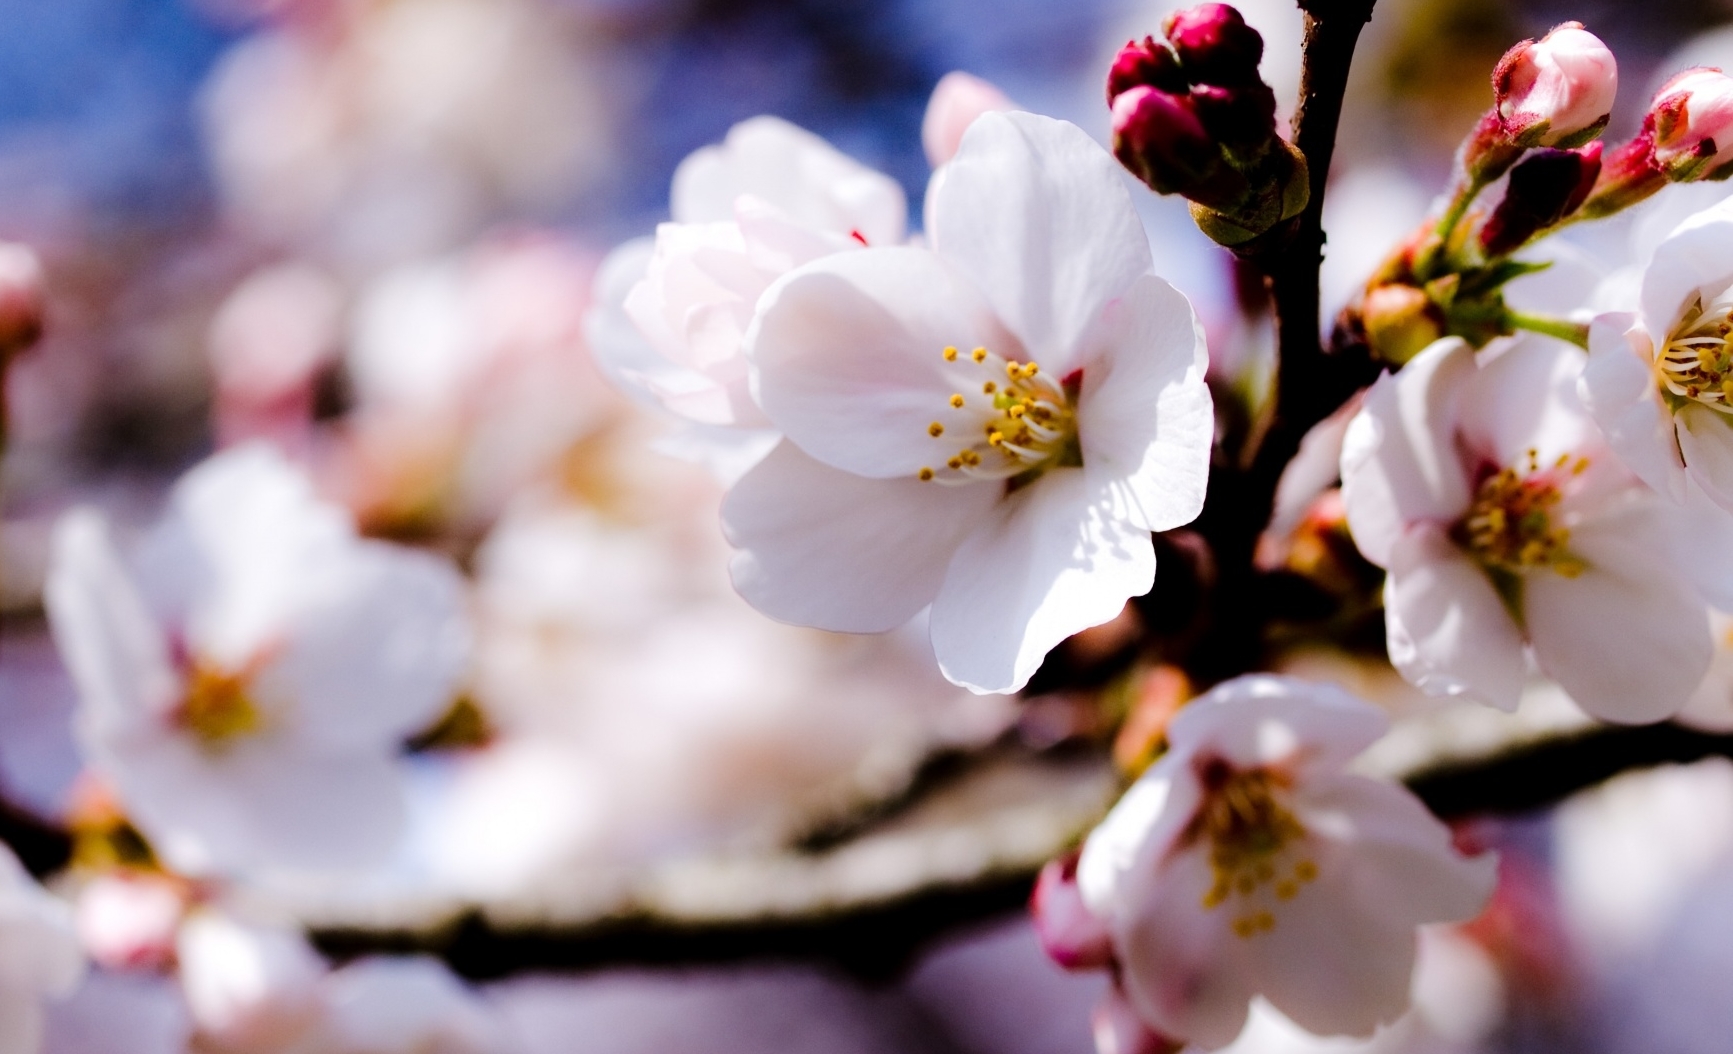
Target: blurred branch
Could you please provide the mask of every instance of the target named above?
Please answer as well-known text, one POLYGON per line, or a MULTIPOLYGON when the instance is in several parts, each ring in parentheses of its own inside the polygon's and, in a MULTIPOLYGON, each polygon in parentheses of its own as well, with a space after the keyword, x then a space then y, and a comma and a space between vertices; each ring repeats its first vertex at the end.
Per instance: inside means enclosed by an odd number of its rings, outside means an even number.
POLYGON ((11 847, 27 870, 39 878, 58 872, 70 862, 72 851, 71 835, 62 828, 46 821, 0 797, 0 841, 11 847))

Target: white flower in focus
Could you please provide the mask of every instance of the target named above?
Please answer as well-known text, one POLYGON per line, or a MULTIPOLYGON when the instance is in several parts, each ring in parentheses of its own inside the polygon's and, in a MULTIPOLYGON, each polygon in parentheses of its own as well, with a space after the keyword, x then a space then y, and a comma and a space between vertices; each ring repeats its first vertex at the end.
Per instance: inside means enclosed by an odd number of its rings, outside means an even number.
POLYGON ((448 705, 467 659, 468 637, 460 577, 444 559, 357 537, 344 511, 316 499, 306 478, 269 448, 249 444, 210 458, 176 483, 167 514, 126 564, 115 551, 102 518, 90 511, 71 512, 58 527, 46 599, 57 644, 80 692, 78 728, 90 762, 114 785, 129 815, 174 869, 186 874, 278 868, 312 871, 366 866, 390 855, 403 826, 403 801, 395 756, 404 737, 426 725, 448 705))
POLYGON ((699 149, 681 163, 673 179, 670 222, 659 225, 652 250, 641 240, 619 247, 604 265, 589 326, 592 349, 606 372, 626 389, 644 395, 680 417, 703 424, 764 428, 767 423, 750 396, 742 342, 762 294, 779 276, 818 257, 863 247, 901 244, 905 236, 907 204, 901 187, 893 180, 845 156, 818 137, 777 118, 760 115, 735 126, 720 145, 699 149))
POLYGON ((44 890, 27 874, 9 848, 0 843, 0 1054, 36 1054, 42 1041, 44 997, 62 998, 73 992, 84 972, 84 961, 74 929, 71 908, 44 890))
POLYGON ((1733 511, 1733 340, 1733 200, 1726 200, 1686 220, 1658 246, 1642 277, 1640 307, 1636 313, 1607 313, 1596 317, 1590 331, 1590 357, 1582 379, 1582 396, 1616 454, 1652 487, 1679 503, 1687 500, 1688 483, 1694 483, 1718 504, 1733 511))
POLYGON ((1525 645, 1539 667, 1590 714, 1608 721, 1658 721, 1678 711, 1704 676, 1712 653, 1705 605, 1697 584, 1680 572, 1670 509, 1615 458, 1576 396, 1582 355, 1562 342, 1528 340, 1480 360, 1464 342, 1449 339, 1435 343, 1401 370, 1375 383, 1346 436, 1342 460, 1343 494, 1350 531, 1363 555, 1388 571, 1384 592, 1390 659, 1404 677, 1431 695, 1464 695, 1513 710, 1526 675, 1525 645))
POLYGON ((947 678, 980 692, 1013 692, 1026 682, 1050 648, 1077 631, 1110 620, 1153 583, 1155 557, 1149 533, 1188 523, 1202 507, 1213 427, 1203 336, 1187 300, 1152 272, 1148 244, 1114 160, 1077 127, 1036 115, 988 113, 973 124, 938 191, 933 248, 880 248, 827 256, 787 275, 767 293, 749 341, 758 403, 786 439, 734 487, 724 505, 737 589, 774 619, 839 631, 874 632, 898 627, 930 603, 933 647, 947 678))
POLYGON ((1247 676, 1225 683, 1181 710, 1168 729, 1169 751, 1139 779, 1085 842, 1076 877, 1084 903, 1108 926, 1125 996, 1147 1026, 1164 1035, 1181 1036, 1209 1050, 1223 1046, 1240 1034, 1254 996, 1260 996, 1312 1033, 1365 1035, 1407 1009, 1418 925, 1474 916, 1493 888, 1495 860, 1462 858, 1452 849, 1449 831, 1403 788, 1343 772, 1346 763, 1381 736, 1388 723, 1377 709, 1335 688, 1274 676, 1247 676))

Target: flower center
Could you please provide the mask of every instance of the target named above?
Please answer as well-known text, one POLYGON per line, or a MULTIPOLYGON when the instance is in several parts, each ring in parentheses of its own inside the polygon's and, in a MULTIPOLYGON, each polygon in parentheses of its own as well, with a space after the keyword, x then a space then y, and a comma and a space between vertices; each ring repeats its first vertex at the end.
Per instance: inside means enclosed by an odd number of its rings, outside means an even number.
POLYGON ((1037 363, 1009 361, 979 346, 966 354, 947 346, 941 356, 954 367, 946 372, 957 388, 927 429, 928 435, 950 453, 942 463, 922 468, 917 475, 920 480, 954 484, 982 480, 1007 480, 1011 490, 1027 484, 1053 467, 1082 465, 1073 405, 1080 381, 1076 376, 1060 381, 1041 372, 1037 363))
POLYGON ((1733 289, 1705 306, 1700 296, 1694 299, 1681 320, 1670 330, 1667 342, 1657 355, 1654 365, 1657 381, 1662 390, 1678 400, 1696 401, 1723 413, 1733 415, 1733 344, 1729 338, 1733 331, 1733 289))
POLYGON ((1244 939, 1274 928, 1274 902, 1292 899, 1303 885, 1317 879, 1316 863, 1297 854, 1307 831, 1280 798, 1291 782, 1285 774, 1268 769, 1238 770, 1219 758, 1201 764, 1198 775, 1206 798, 1183 835, 1183 844, 1207 844, 1213 879, 1200 905, 1212 911, 1235 899, 1233 931, 1244 939))
POLYGON ((1569 579, 1580 575, 1586 566, 1581 559, 1568 551, 1569 529, 1556 523, 1557 507, 1562 499, 1561 482, 1586 470, 1589 461, 1563 454, 1549 470, 1541 471, 1536 450, 1529 450, 1523 467, 1503 469, 1483 480, 1469 509, 1452 534, 1483 566, 1495 572, 1517 574, 1538 568, 1547 568, 1569 579))
POLYGON ((263 723, 261 713, 249 696, 246 675, 229 673, 202 660, 195 660, 188 676, 186 690, 175 716, 178 723, 192 733, 207 748, 220 748, 238 738, 257 732, 263 723))

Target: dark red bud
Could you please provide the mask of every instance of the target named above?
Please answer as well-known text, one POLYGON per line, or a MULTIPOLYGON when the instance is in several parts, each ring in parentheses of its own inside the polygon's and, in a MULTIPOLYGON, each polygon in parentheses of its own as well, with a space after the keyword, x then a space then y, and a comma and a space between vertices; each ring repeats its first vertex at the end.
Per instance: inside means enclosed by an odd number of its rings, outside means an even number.
POLYGON ((1510 172, 1505 196, 1483 227, 1480 235, 1483 250, 1488 257, 1503 256, 1522 246, 1539 231, 1560 221, 1581 206, 1594 186, 1602 167, 1602 144, 1598 141, 1574 150, 1544 149, 1533 151, 1510 172))
POLYGON ((1209 3, 1174 13, 1164 22, 1164 30, 1189 81, 1194 84, 1233 86, 1257 83, 1263 44, 1260 34, 1247 25, 1239 12, 1227 4, 1209 3))
POLYGON ((1203 85, 1192 90, 1192 98, 1195 111, 1207 131, 1228 149, 1238 154, 1260 153, 1277 134, 1275 117, 1276 103, 1273 91, 1261 82, 1253 85, 1231 88, 1203 85))
POLYGON ((1121 163, 1159 193, 1195 197, 1223 167, 1218 146, 1197 115, 1190 96, 1170 94, 1148 86, 1139 86, 1122 93, 1113 104, 1114 151, 1121 163))
POLYGON ((1146 86, 1181 95, 1187 90, 1188 84, 1175 56, 1164 44, 1157 43, 1151 36, 1141 41, 1129 41, 1121 50, 1110 69, 1107 81, 1107 96, 1110 106, 1117 97, 1133 87, 1146 86))

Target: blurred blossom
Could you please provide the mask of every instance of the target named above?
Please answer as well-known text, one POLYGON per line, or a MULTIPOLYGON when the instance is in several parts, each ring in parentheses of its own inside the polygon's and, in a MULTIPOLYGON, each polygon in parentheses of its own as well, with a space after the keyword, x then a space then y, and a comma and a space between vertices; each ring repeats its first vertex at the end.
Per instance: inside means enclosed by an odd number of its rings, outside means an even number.
POLYGON ((186 882, 160 873, 117 870, 94 876, 79 889, 76 901, 76 918, 79 937, 92 960, 106 968, 118 970, 161 970, 173 965, 178 928, 191 898, 186 882))
POLYGON ((313 417, 316 377, 337 356, 344 292, 335 279, 314 265, 292 262, 260 269, 247 277, 224 301, 211 321, 207 344, 215 386, 215 426, 219 442, 226 445, 252 438, 270 438, 286 443, 303 442, 313 417))
POLYGON ((923 147, 930 164, 936 169, 950 161, 955 155, 964 134, 977 118, 984 113, 1011 110, 1018 108, 1003 92, 990 82, 961 71, 952 71, 941 78, 933 90, 923 119, 921 131, 923 147))
POLYGON ((41 263, 35 252, 27 246, 14 243, 0 242, 0 364, 4 364, 13 354, 34 343, 41 335, 44 324, 45 300, 44 280, 41 263))
POLYGON ((318 1026, 321 1014, 319 986, 326 972, 325 963, 297 931, 280 927, 252 924, 208 907, 193 914, 179 930, 177 954, 180 980, 192 1020, 202 1038, 217 1050, 237 1054, 269 1054, 292 1049, 318 1026))
POLYGON ((676 169, 671 196, 671 222, 660 225, 648 256, 636 241, 619 248, 604 266, 606 282, 590 325, 594 353, 616 383, 649 397, 680 417, 702 423, 764 428, 769 425, 750 397, 743 341, 762 293, 781 275, 818 257, 871 245, 897 245, 905 239, 907 205, 902 189, 893 180, 852 160, 812 134, 771 116, 759 116, 735 126, 721 144, 695 151, 676 169), (628 288, 628 267, 642 260, 643 271, 628 288), (623 310, 631 325, 614 316, 623 310))
POLYGON ((405 0, 393 3, 334 3, 320 19, 287 18, 237 45, 212 74, 204 98, 205 122, 222 196, 245 227, 267 239, 328 253, 339 263, 369 267, 452 246, 500 209, 544 211, 568 201, 603 175, 612 150, 604 110, 576 23, 556 6, 532 0, 405 0))
POLYGON ((89 509, 70 512, 57 529, 47 600, 57 644, 80 690, 79 730, 89 761, 114 784, 129 814, 171 866, 188 874, 268 868, 313 871, 362 865, 390 854, 404 819, 395 755, 402 738, 428 724, 450 701, 465 663, 468 634, 459 577, 447 563, 429 555, 357 538, 345 513, 314 498, 308 481, 267 446, 249 444, 216 456, 189 473, 174 488, 167 513, 128 561, 116 551, 103 518, 89 509))
POLYGON ((560 499, 527 497, 501 520, 477 555, 480 640, 476 680, 477 698, 502 731, 499 742, 463 763, 450 821, 441 833, 443 859, 461 885, 500 891, 547 878, 563 865, 606 871, 714 851, 768 850, 901 790, 931 751, 987 742, 1011 721, 1008 706, 955 690, 932 672, 930 655, 916 633, 847 638, 773 624, 747 607, 727 588, 724 553, 712 525, 716 491, 697 468, 673 463, 684 476, 702 483, 689 507, 657 526, 630 526, 560 499), (527 798, 545 803, 532 811, 510 805, 527 798))
POLYGON ((360 292, 350 328, 346 360, 356 406, 339 433, 330 482, 371 530, 414 532, 443 526, 472 531, 483 528, 518 489, 557 474, 577 443, 607 428, 621 408, 585 353, 583 326, 592 261, 572 244, 550 234, 525 233, 484 242, 462 254, 404 265, 387 271, 360 292))
POLYGON ((890 630, 931 604, 933 648, 946 677, 977 692, 1015 692, 1063 638, 1118 615, 1127 599, 1149 591, 1156 565, 1149 533, 1188 523, 1201 508, 1213 426, 1201 327, 1184 296, 1152 273, 1147 238, 1111 157, 1074 125, 1026 113, 989 114, 975 121, 939 186, 929 235, 935 248, 886 247, 824 257, 786 275, 767 293, 750 338, 755 397, 786 439, 732 488, 724 508, 736 587, 756 608, 779 620, 842 631, 890 630))
POLYGON ((84 971, 84 960, 78 944, 70 907, 35 884, 8 847, 0 844, 0 1054, 36 1054, 43 1036, 43 1002, 45 997, 64 998, 76 988, 84 971))

